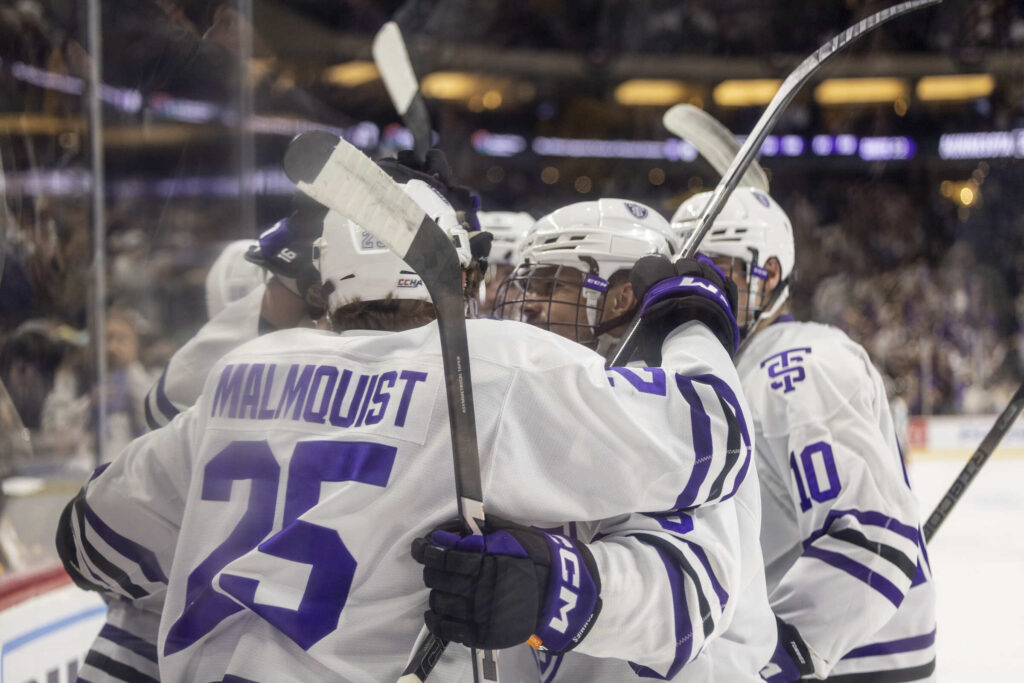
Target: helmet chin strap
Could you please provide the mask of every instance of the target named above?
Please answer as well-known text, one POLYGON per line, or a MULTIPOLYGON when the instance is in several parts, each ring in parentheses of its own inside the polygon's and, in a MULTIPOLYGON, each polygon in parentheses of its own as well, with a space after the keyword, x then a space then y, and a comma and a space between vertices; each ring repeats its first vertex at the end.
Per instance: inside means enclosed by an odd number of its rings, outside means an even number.
POLYGON ((746 334, 751 334, 763 320, 770 320, 788 298, 788 287, 790 280, 789 276, 780 282, 773 292, 769 295, 769 299, 762 308, 755 310, 754 317, 749 326, 746 334))

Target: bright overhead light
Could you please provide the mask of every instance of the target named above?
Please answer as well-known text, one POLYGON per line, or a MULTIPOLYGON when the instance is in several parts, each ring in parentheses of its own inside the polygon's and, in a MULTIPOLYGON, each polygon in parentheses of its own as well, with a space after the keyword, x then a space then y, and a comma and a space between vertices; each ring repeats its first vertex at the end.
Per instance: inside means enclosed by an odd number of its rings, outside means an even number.
POLYGON ((464 100, 485 90, 484 79, 476 75, 468 73, 450 71, 452 72, 434 72, 424 78, 421 85, 421 91, 425 97, 446 100, 464 100))
POLYGON ((718 106, 727 107, 741 107, 763 105, 771 101, 781 84, 781 79, 748 79, 746 80, 727 80, 720 83, 713 90, 713 99, 718 106))
POLYGON ((815 88, 814 95, 816 101, 822 105, 865 104, 891 103, 902 97, 907 97, 908 87, 904 80, 896 78, 834 78, 823 81, 815 88))
POLYGON ((686 100, 689 90, 686 84, 676 80, 666 79, 632 79, 620 83, 616 88, 614 94, 616 100, 620 105, 629 106, 666 106, 678 103, 686 100))
POLYGON ((357 60, 343 63, 325 69, 323 76, 325 81, 342 87, 353 88, 379 79, 379 72, 374 62, 357 60))
POLYGON ((995 78, 989 74, 962 74, 960 75, 926 76, 919 80, 916 87, 916 96, 923 101, 964 101, 990 96, 995 87, 995 78))

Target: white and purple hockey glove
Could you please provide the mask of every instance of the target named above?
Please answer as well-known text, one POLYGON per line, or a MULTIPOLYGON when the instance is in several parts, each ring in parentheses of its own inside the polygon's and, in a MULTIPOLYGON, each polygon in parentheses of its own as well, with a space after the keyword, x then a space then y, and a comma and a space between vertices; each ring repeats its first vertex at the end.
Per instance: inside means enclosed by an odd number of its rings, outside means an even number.
POLYGON ((660 364, 661 346, 665 338, 678 326, 688 321, 697 320, 708 326, 731 355, 735 354, 741 337, 735 317, 737 290, 735 283, 703 255, 674 262, 662 255, 647 255, 638 260, 630 272, 630 279, 635 295, 641 302, 642 325, 639 331, 641 356, 651 365, 660 364))
POLYGON ((488 517, 489 527, 498 529, 482 535, 463 536, 443 528, 413 542, 412 558, 424 565, 424 582, 431 591, 425 621, 429 630, 438 637, 482 649, 501 649, 528 642, 537 649, 558 654, 571 650, 586 636, 600 612, 600 580, 592 555, 585 545, 565 535, 547 533, 488 517))

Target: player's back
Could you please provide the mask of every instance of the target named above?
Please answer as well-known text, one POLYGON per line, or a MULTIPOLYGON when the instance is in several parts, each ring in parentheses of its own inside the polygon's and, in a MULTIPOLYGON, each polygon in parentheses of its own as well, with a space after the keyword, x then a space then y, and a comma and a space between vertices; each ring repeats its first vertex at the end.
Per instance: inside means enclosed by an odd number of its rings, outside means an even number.
MULTIPOLYGON (((409 552, 412 539, 457 515, 450 436, 436 324, 403 333, 343 335, 298 328, 266 335, 232 352, 213 369, 198 404, 167 427, 184 435, 191 454, 182 518, 161 627, 161 670, 166 680, 218 680, 226 672, 244 679, 265 680, 267 670, 294 672, 294 680, 380 681, 396 678, 423 621, 427 592, 409 552)), ((677 464, 678 445, 664 438, 648 442, 646 434, 664 432, 670 418, 677 423, 683 396, 652 396, 609 381, 600 357, 567 340, 519 323, 471 320, 468 326, 484 489, 489 511, 523 523, 549 526, 563 519, 599 519, 634 510, 638 500, 674 501, 685 484, 686 469, 677 464), (630 401, 642 404, 625 435, 609 418, 630 401), (637 442, 643 464, 622 459, 624 442, 637 442)), ((457 646, 438 680, 470 677, 457 646)), ((695 361, 694 372, 707 371, 706 363, 695 361)), ((678 432, 690 434, 685 420, 678 432)))
MULTIPOLYGON (((736 364, 753 413, 763 510, 761 538, 770 600, 775 610, 822 611, 812 600, 817 591, 850 596, 859 616, 855 619, 821 614, 801 625, 803 638, 829 652, 830 676, 850 674, 876 675, 880 672, 925 670, 934 666, 935 604, 934 586, 918 524, 920 514, 903 465, 883 384, 866 351, 835 327, 786 319, 755 334, 736 364), (890 561, 872 561, 873 555, 847 541, 861 533, 890 551, 889 559, 899 558, 900 569, 890 561), (868 640, 848 641, 849 625, 858 620, 868 640), (863 596, 856 592, 858 573, 872 585, 863 596), (901 574, 913 578, 905 591, 901 574)), ((925 674, 900 680, 920 680, 925 674)))

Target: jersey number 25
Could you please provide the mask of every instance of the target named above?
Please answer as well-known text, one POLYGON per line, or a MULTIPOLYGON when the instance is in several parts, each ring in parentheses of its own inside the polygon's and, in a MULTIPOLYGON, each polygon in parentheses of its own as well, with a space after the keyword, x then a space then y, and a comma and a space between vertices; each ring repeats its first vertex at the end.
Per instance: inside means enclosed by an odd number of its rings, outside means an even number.
POLYGON ((297 443, 289 460, 282 529, 268 538, 273 526, 281 468, 266 441, 233 441, 209 461, 203 472, 202 499, 229 502, 234 481, 250 480, 247 509, 229 536, 188 575, 184 611, 170 627, 165 643, 165 656, 183 650, 213 630, 223 620, 247 606, 306 650, 335 629, 346 601, 357 564, 335 530, 297 519, 318 502, 321 482, 353 481, 380 487, 387 485, 397 448, 375 443, 351 441, 306 441, 297 443), (211 582, 229 563, 256 548, 263 554, 312 566, 298 609, 256 603, 257 579, 221 573, 218 587, 235 599, 214 590, 211 582))

